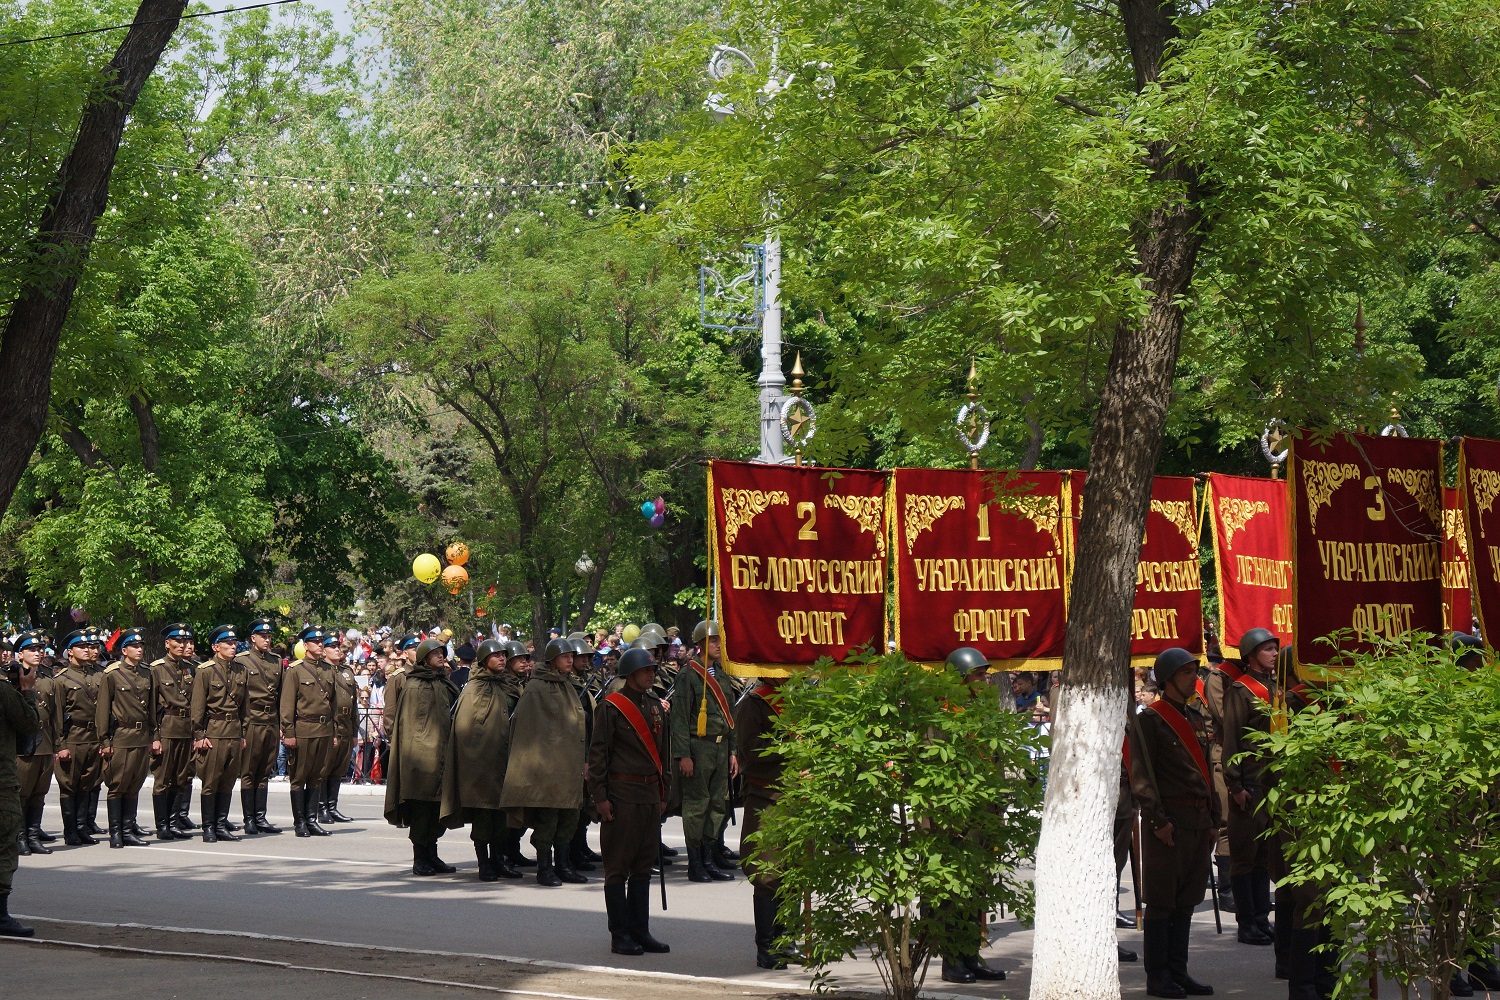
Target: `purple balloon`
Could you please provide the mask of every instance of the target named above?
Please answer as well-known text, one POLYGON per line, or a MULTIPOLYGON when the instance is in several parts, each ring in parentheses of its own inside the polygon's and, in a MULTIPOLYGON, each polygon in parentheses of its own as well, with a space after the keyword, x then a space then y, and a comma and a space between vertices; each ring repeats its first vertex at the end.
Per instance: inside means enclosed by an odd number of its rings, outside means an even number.
POLYGON ((665 518, 663 513, 656 513, 651 518, 649 523, 652 527, 658 529, 664 525, 665 518))
POLYGON ((655 513, 659 515, 665 513, 666 508, 666 504, 663 497, 658 496, 653 502, 655 513))

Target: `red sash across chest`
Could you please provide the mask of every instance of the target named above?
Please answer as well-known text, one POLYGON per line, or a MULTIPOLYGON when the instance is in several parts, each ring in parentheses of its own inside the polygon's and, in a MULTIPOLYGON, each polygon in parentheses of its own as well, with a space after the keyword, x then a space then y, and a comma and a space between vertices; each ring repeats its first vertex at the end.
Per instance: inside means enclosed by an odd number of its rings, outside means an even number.
POLYGON ((622 714, 633 729, 653 761, 659 776, 663 773, 663 766, 655 740, 645 719, 638 706, 618 691, 605 696, 605 701, 616 708, 622 714))
POLYGON ((1206 793, 1212 794, 1213 784, 1209 767, 1196 733, 1189 722, 1177 709, 1164 699, 1159 699, 1148 706, 1148 710, 1156 712, 1172 729, 1192 758, 1204 780, 1206 793))

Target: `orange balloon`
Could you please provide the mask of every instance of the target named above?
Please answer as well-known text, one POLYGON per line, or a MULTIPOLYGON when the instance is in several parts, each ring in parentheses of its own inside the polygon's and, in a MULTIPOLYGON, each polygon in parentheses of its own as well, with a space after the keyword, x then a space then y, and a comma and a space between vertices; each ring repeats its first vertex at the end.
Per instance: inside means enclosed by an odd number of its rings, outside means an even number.
POLYGON ((446 556, 449 563, 455 566, 461 566, 465 565, 469 558, 470 552, 468 546, 462 542, 453 542, 446 548, 446 556))
POLYGON ((442 572, 442 581, 445 588, 452 594, 456 594, 468 583, 469 577, 467 572, 461 565, 450 565, 442 572))

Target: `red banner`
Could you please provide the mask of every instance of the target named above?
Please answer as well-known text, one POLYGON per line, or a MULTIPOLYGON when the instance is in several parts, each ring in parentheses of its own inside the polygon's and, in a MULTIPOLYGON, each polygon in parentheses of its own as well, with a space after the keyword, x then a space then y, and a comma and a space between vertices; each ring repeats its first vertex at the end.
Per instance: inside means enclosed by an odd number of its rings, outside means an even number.
POLYGON ((783 466, 718 461, 710 462, 708 486, 709 518, 725 668, 739 676, 785 675, 787 666, 809 664, 826 655, 840 661, 853 649, 883 643, 886 593, 886 475, 878 471, 783 466))
POLYGON ((1245 631, 1259 627, 1271 629, 1285 644, 1292 638, 1292 601, 1290 544, 1288 535, 1286 481, 1210 473, 1204 502, 1213 541, 1220 619, 1220 641, 1226 656, 1233 656, 1245 631))
MULTIPOLYGON (((1138 563, 1136 593, 1132 616, 1131 662, 1136 665, 1150 665, 1158 653, 1178 646, 1200 656, 1203 651, 1203 627, 1200 562, 1198 556, 1199 523, 1194 480, 1190 477, 1163 476, 1154 478, 1146 528, 1138 563)), ((1074 540, 1081 517, 1086 473, 1078 471, 1068 473, 1073 504, 1070 521, 1074 540)))
POLYGON ((1474 609, 1471 585, 1470 546, 1465 526, 1461 490, 1455 487, 1443 487, 1443 534, 1442 572, 1444 625, 1448 631, 1474 632, 1474 609))
POLYGON ((1467 437, 1460 442, 1459 463, 1459 488, 1463 494, 1464 526, 1472 557, 1469 566, 1473 588, 1474 606, 1473 613, 1480 623, 1480 632, 1489 646, 1494 647, 1495 628, 1500 628, 1500 505, 1496 502, 1500 495, 1500 441, 1467 437))
POLYGON ((1322 639, 1336 632, 1353 630, 1345 650, 1368 651, 1376 638, 1393 639, 1413 630, 1443 633, 1441 474, 1441 444, 1438 440, 1346 434, 1315 441, 1306 429, 1297 432, 1288 461, 1289 501, 1292 505, 1295 654, 1302 679, 1316 679, 1319 671, 1300 668, 1324 666, 1339 659, 1339 651, 1322 639))
POLYGON ((1060 666, 1066 622, 1063 527, 1065 477, 1063 473, 917 469, 900 468, 892 472, 896 642, 910 660, 936 664, 961 645, 977 648, 997 666, 1030 664, 1033 670, 1060 666))

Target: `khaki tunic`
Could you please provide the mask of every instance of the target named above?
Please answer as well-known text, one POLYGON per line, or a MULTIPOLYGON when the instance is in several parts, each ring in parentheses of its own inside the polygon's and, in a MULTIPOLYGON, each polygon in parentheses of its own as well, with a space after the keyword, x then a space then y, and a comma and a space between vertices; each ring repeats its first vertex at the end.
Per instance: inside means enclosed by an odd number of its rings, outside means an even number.
POLYGON ((240 755, 244 738, 247 707, 246 679, 244 670, 232 660, 222 661, 215 657, 200 664, 195 675, 190 713, 196 740, 208 739, 212 745, 208 750, 197 752, 198 772, 204 795, 229 793, 238 777, 240 755))
POLYGON ((606 886, 649 877, 659 854, 661 816, 664 809, 664 773, 669 738, 664 710, 658 698, 649 690, 637 696, 627 689, 620 693, 637 707, 655 746, 655 758, 622 710, 605 700, 598 705, 589 753, 588 778, 589 792, 596 803, 610 802, 614 810, 614 818, 599 825, 606 886))
POLYGON ((455 704, 444 764, 441 820, 448 828, 456 828, 469 820, 474 809, 499 811, 509 754, 510 726, 504 687, 504 675, 481 672, 472 675, 455 704))
POLYGON ((41 720, 40 739, 34 755, 17 757, 17 767, 22 801, 34 804, 43 800, 51 785, 53 770, 53 755, 55 751, 53 679, 49 668, 43 667, 45 674, 39 674, 34 691, 41 720))
POLYGON ((743 818, 740 847, 743 867, 756 890, 775 892, 779 882, 760 870, 758 862, 775 860, 773 856, 762 850, 753 841, 752 837, 759 829, 762 812, 781 797, 780 781, 785 762, 783 755, 773 748, 774 724, 778 714, 775 690, 768 687, 757 687, 744 696, 736 706, 735 725, 741 753, 741 774, 745 782, 743 818))
MULTIPOLYGON (((1147 921, 1190 914, 1203 898, 1210 867, 1210 846, 1219 823, 1218 803, 1212 792, 1211 777, 1207 781, 1188 748, 1182 744, 1172 726, 1153 709, 1139 712, 1128 729, 1131 788, 1146 828, 1142 838, 1142 891, 1147 906, 1147 921), (1173 827, 1173 845, 1165 845, 1154 832, 1170 823, 1173 827)), ((1209 720, 1206 712, 1191 705, 1173 705, 1187 720, 1206 762, 1209 749, 1209 720)))
POLYGON ((120 661, 107 667, 101 677, 97 698, 96 727, 103 747, 112 749, 113 753, 105 765, 105 781, 109 788, 109 798, 131 798, 140 791, 151 764, 150 746, 157 739, 156 698, 151 668, 143 663, 133 668, 120 661))
POLYGON ((330 766, 333 750, 335 693, 332 673, 319 663, 303 659, 294 662, 283 675, 280 697, 280 725, 282 738, 292 737, 297 741, 297 747, 287 749, 292 788, 300 788, 322 779, 330 766))
POLYGON ((352 669, 346 664, 341 664, 329 670, 334 690, 334 728, 336 744, 329 756, 324 778, 343 778, 348 772, 357 740, 358 687, 352 669))
POLYGON ((282 671, 280 658, 273 653, 261 654, 251 649, 237 655, 233 660, 245 674, 247 696, 246 717, 246 744, 241 756, 239 777, 243 788, 266 787, 274 770, 278 748, 280 698, 282 671))
POLYGON ((194 757, 191 744, 193 734, 190 713, 195 667, 191 661, 167 656, 152 662, 151 669, 156 697, 157 726, 163 749, 161 755, 156 758, 152 768, 154 792, 164 792, 173 789, 191 789, 193 777, 194 757))
MULTIPOLYGON (((1230 797, 1243 790, 1250 794, 1249 808, 1242 809, 1231 797, 1228 817, 1228 834, 1232 875, 1239 876, 1258 871, 1270 871, 1270 845, 1265 838, 1270 822, 1266 804, 1269 781, 1267 762, 1257 743, 1251 739, 1251 733, 1269 733, 1270 720, 1266 709, 1244 683, 1237 682, 1228 686, 1224 698, 1225 733, 1224 738, 1225 781, 1230 797)), ((1247 672, 1246 677, 1261 681, 1273 700, 1277 695, 1277 686, 1273 678, 1256 676, 1247 672)))
POLYGON ((61 795, 65 797, 91 793, 101 786, 103 779, 103 760, 99 757, 96 721, 98 683, 102 672, 88 672, 69 664, 54 676, 54 726, 59 748, 70 751, 71 758, 66 761, 54 758, 54 769, 61 795))

